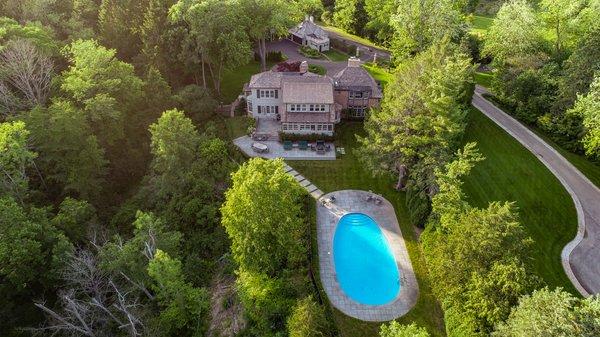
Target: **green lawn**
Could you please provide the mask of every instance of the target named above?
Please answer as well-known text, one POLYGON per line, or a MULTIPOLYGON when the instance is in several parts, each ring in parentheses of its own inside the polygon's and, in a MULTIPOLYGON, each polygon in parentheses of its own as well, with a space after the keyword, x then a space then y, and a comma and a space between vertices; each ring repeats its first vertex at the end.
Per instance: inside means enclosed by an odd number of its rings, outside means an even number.
POLYGON ((237 116, 232 118, 224 118, 225 124, 227 131, 228 138, 232 140, 238 138, 242 136, 247 135, 247 130, 251 123, 251 118, 244 116, 237 116))
POLYGON ((309 69, 308 67, 309 72, 310 72, 321 75, 325 75, 327 72, 327 71, 323 66, 314 64, 309 64, 309 69))
MULTIPOLYGON (((414 322, 425 327, 436 336, 443 336, 444 327, 442 317, 442 311, 432 293, 427 276, 427 271, 414 230, 409 222, 403 193, 399 193, 393 189, 393 180, 374 178, 364 170, 351 151, 358 146, 354 134, 363 134, 362 122, 349 122, 339 126, 337 130, 337 145, 345 148, 347 154, 335 161, 289 161, 290 165, 326 193, 343 189, 352 189, 371 190, 382 195, 394 204, 398 220, 400 224, 420 287, 420 295, 418 303, 412 311, 399 321, 405 323, 414 322)), ((363 322, 349 317, 336 310, 333 310, 334 319, 342 337, 359 337, 377 336, 379 324, 363 322)))
POLYGON ((347 61, 349 57, 349 55, 340 51, 333 49, 328 50, 330 51, 326 51, 322 53, 327 57, 325 58, 329 59, 331 61, 336 62, 347 61))
POLYGON ((493 17, 489 17, 477 15, 473 15, 471 23, 472 23, 472 27, 471 32, 475 34, 480 36, 484 36, 492 25, 494 19, 493 17))
POLYGON ((347 32, 339 28, 331 26, 328 26, 323 23, 319 22, 318 24, 326 30, 338 34, 346 39, 359 43, 366 46, 376 48, 385 51, 389 51, 387 48, 380 46, 369 40, 353 34, 347 32))
POLYGON ((474 80, 476 84, 478 84, 487 88, 490 88, 492 79, 493 79, 493 75, 491 73, 475 72, 474 76, 474 80))
POLYGON ((519 143, 476 109, 471 109, 470 122, 464 138, 464 143, 476 141, 479 149, 486 159, 478 164, 465 180, 464 188, 471 204, 484 208, 490 201, 514 201, 519 210, 520 221, 528 233, 535 241, 531 251, 532 262, 535 270, 550 287, 560 286, 573 293, 577 294, 563 270, 560 259, 560 254, 564 246, 575 237, 577 225, 576 211, 569 195, 552 173, 532 154, 519 143))
POLYGON ((251 76, 261 71, 260 66, 260 62, 256 61, 252 61, 246 65, 240 67, 233 70, 225 71, 222 78, 221 85, 221 95, 219 98, 223 103, 228 104, 234 101, 238 95, 242 93, 243 85, 249 81, 251 76))
POLYGON ((384 87, 392 80, 392 76, 393 76, 387 69, 383 68, 380 67, 372 63, 367 63, 363 64, 363 66, 371 75, 376 80, 382 83, 382 87, 384 87))

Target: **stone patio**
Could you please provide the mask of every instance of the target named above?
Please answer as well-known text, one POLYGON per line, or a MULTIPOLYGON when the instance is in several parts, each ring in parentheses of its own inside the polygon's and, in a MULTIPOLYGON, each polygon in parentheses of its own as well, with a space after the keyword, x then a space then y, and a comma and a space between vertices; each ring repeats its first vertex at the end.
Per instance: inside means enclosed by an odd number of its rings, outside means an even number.
POLYGON ((248 136, 244 136, 233 140, 234 144, 246 155, 249 157, 260 157, 268 159, 282 158, 286 160, 336 160, 336 154, 335 145, 332 143, 327 143, 332 149, 324 154, 317 154, 317 152, 309 149, 305 150, 299 150, 298 148, 294 148, 291 150, 285 150, 282 143, 273 140, 261 141, 259 142, 268 146, 270 152, 264 153, 257 153, 252 149, 252 145, 255 141, 248 136))
POLYGON ((347 315, 365 321, 381 322, 395 319, 404 315, 411 310, 417 301, 419 292, 418 285, 400 228, 392 204, 380 196, 376 196, 384 201, 380 205, 376 205, 374 201, 367 202, 366 198, 371 192, 352 190, 344 190, 330 193, 321 197, 317 204, 317 225, 319 258, 321 282, 333 306, 347 315), (336 277, 333 255, 333 239, 339 219, 346 214, 355 212, 364 213, 376 221, 389 244, 396 261, 400 274, 401 288, 397 298, 388 304, 375 306, 361 304, 348 297, 341 289, 336 277), (320 201, 328 199, 335 194, 336 203, 327 203, 323 205, 320 201))

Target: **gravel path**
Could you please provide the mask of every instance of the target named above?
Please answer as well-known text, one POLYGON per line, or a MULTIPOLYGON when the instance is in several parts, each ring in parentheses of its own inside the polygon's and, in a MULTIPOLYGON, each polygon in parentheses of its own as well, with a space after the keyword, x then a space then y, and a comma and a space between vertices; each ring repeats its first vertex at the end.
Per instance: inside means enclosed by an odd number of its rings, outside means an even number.
POLYGON ((473 99, 472 104, 526 147, 555 175, 570 194, 575 204, 578 216, 578 232, 576 237, 566 245, 561 254, 562 263, 566 273, 574 285, 583 296, 588 296, 600 293, 600 189, 591 182, 575 167, 554 149, 522 124, 492 104, 481 96, 488 91, 481 86, 477 86, 473 99))

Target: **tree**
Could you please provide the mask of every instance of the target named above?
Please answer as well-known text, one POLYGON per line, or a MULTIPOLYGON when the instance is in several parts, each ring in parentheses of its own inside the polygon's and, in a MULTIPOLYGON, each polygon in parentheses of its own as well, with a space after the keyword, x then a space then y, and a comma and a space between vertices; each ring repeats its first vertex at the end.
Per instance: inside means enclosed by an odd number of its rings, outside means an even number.
POLYGON ((579 95, 574 107, 566 113, 581 116, 583 123, 585 134, 582 140, 583 145, 588 156, 593 158, 600 159, 600 73, 591 84, 589 92, 585 95, 579 95))
POLYGON ((267 71, 266 58, 266 42, 268 38, 286 36, 290 27, 297 23, 301 16, 301 14, 296 6, 297 2, 293 2, 281 0, 243 0, 242 3, 243 12, 248 16, 247 27, 247 31, 250 38, 257 42, 258 52, 261 62, 261 70, 267 71))
POLYGON ((95 135, 93 135, 84 112, 76 108, 69 102, 58 100, 46 109, 40 107, 32 109, 25 117, 31 131, 32 146, 38 151, 40 168, 44 172, 47 182, 58 183, 64 191, 75 192, 81 197, 87 199, 98 195, 101 190, 107 167, 107 161, 95 135))
POLYGON ((50 92, 54 66, 50 58, 39 51, 35 45, 27 40, 12 40, 0 53, 0 93, 0 115, 6 116, 14 116, 17 112, 30 109, 37 105, 44 106, 49 96, 50 92))
POLYGON ((205 289, 199 288, 195 288, 185 280, 182 271, 182 266, 180 261, 172 258, 166 253, 158 249, 148 264, 148 273, 154 281, 153 288, 156 293, 157 302, 160 304, 161 310, 156 323, 161 335, 167 336, 171 336, 175 334, 179 335, 187 330, 191 330, 190 336, 204 336, 205 325, 204 322, 209 308, 210 302, 209 295, 205 289))
POLYGON ((242 270, 274 276, 281 273, 283 269, 300 265, 305 261, 306 248, 304 240, 305 229, 302 217, 301 199, 303 192, 297 182, 285 172, 282 160, 273 160, 253 159, 244 164, 240 168, 232 177, 233 183, 231 188, 225 194, 226 200, 221 210, 222 214, 222 222, 232 242, 231 248, 234 258, 242 270))
POLYGON ((149 0, 103 0, 99 8, 98 21, 99 30, 103 44, 115 49, 119 54, 122 59, 129 61, 139 54, 142 45, 139 33, 140 28, 143 24, 144 14, 148 5, 149 0))
POLYGON ((389 322, 391 323, 381 325, 380 330, 379 336, 382 337, 429 337, 430 335, 426 329, 419 327, 413 323, 409 325, 403 325, 395 321, 389 322))
POLYGON ((377 39, 386 43, 390 43, 394 33, 394 28, 392 25, 391 17, 395 14, 398 8, 396 5, 396 1, 380 0, 365 0, 365 11, 368 17, 368 21, 365 28, 374 32, 377 39))
POLYGON ((162 177, 163 181, 160 185, 167 187, 170 185, 177 184, 177 179, 181 176, 179 173, 188 171, 197 156, 200 139, 197 131, 191 120, 178 110, 170 110, 163 113, 156 123, 152 124, 149 129, 152 136, 151 145, 151 151, 153 155, 152 168, 156 175, 162 177))
POLYGON ((446 36, 453 38, 457 38, 459 33, 460 17, 459 12, 454 9, 452 1, 446 0, 421 0, 417 1, 409 0, 397 0, 397 9, 391 18, 391 23, 395 31, 392 46, 393 55, 399 59, 404 59, 412 54, 426 50, 429 46, 440 41, 446 36))
MULTIPOLYGON (((226 0, 228 1, 213 0, 189 2, 190 1, 181 0, 171 8, 170 14, 175 20, 184 21, 189 25, 191 35, 200 48, 201 58, 199 62, 208 64, 216 93, 220 94, 220 84, 222 76, 224 70, 232 69, 245 64, 250 60, 252 53, 248 35, 245 29, 247 25, 243 5, 237 1, 226 0)), ((205 77, 203 69, 203 83, 205 86, 205 77)))
POLYGON ((181 53, 181 41, 178 43, 172 43, 172 35, 180 28, 178 24, 169 19, 169 9, 178 1, 174 0, 148 0, 148 5, 144 17, 143 22, 139 29, 139 32, 142 46, 141 51, 144 61, 147 66, 156 68, 161 73, 167 75, 172 73, 172 69, 177 69, 172 64, 176 60, 171 56, 181 53))
POLYGON ((36 158, 37 154, 29 150, 28 145, 28 140, 29 132, 25 127, 25 123, 21 122, 14 122, 10 123, 0 123, 0 197, 12 197, 22 202, 28 191, 28 182, 27 169, 33 165, 33 160, 36 158))
POLYGON ((446 328, 449 336, 483 336, 490 333, 495 325, 506 319, 512 306, 516 304, 520 296, 525 294, 536 285, 536 278, 527 272, 526 252, 531 243, 517 219, 517 215, 512 204, 493 202, 483 209, 474 208, 467 203, 461 185, 460 177, 469 173, 474 164, 483 159, 476 150, 474 142, 465 146, 464 150, 457 153, 457 159, 446 165, 444 169, 436 169, 436 175, 440 191, 432 200, 432 215, 428 226, 422 236, 423 247, 434 286, 433 291, 440 300, 446 314, 446 328))
POLYGON ((197 85, 188 85, 179 90, 174 99, 179 103, 180 108, 184 110, 188 114, 192 116, 195 121, 199 122, 204 121, 212 115, 218 106, 218 102, 210 96, 210 91, 197 85))
POLYGON ((66 51, 71 65, 62 75, 63 81, 60 87, 75 107, 79 108, 85 113, 89 124, 101 145, 105 148, 112 145, 124 136, 123 125, 124 119, 129 112, 135 109, 142 94, 142 81, 135 74, 132 66, 115 58, 116 51, 112 49, 107 49, 93 40, 78 40, 67 47, 66 51))
POLYGON ((288 333, 290 337, 320 337, 331 336, 331 328, 322 306, 315 302, 311 295, 298 301, 287 320, 288 333))
POLYGON ((370 171, 377 175, 387 175, 392 174, 398 176, 397 189, 405 189, 408 184, 416 184, 430 196, 436 193, 434 169, 447 161, 464 129, 464 119, 466 114, 464 104, 470 100, 472 68, 469 58, 446 41, 399 65, 395 73, 392 83, 386 87, 385 97, 379 110, 373 110, 365 125, 367 136, 357 138, 361 146, 357 152, 362 161, 370 171))
POLYGON ((493 334, 494 337, 546 336, 550 337, 567 336, 594 336, 600 333, 600 300, 596 297, 585 299, 579 299, 559 288, 554 290, 544 289, 533 291, 533 294, 524 296, 520 299, 519 304, 512 312, 506 323, 501 323, 493 334))
POLYGON ((95 208, 86 201, 73 199, 74 198, 66 197, 60 205, 58 212, 51 222, 53 226, 59 229, 73 242, 82 243, 88 235, 97 221, 95 208))
POLYGON ((37 23, 27 23, 21 26, 16 20, 6 17, 0 17, 0 50, 10 41, 19 40, 27 40, 37 47, 39 51, 48 55, 53 55, 59 50, 58 43, 54 38, 50 30, 37 23))
POLYGON ((577 39, 572 34, 576 31, 575 26, 575 19, 584 8, 586 1, 578 0, 573 1, 567 0, 543 0, 540 2, 541 16, 545 22, 547 27, 553 32, 554 44, 554 53, 559 56, 563 52, 563 48, 568 47, 577 39))
POLYGON ((487 33, 483 50, 484 54, 493 58, 495 63, 500 64, 504 63, 512 59, 532 54, 540 50, 542 41, 540 31, 540 27, 534 11, 531 5, 525 0, 511 0, 502 6, 487 33))

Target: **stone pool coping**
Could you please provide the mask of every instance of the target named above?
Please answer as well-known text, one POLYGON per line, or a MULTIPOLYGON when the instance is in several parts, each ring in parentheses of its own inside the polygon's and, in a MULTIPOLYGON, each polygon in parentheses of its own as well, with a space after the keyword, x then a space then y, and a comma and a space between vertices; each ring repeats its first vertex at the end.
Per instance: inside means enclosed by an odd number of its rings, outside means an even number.
POLYGON ((402 316, 409 312, 417 302, 419 291, 418 285, 392 203, 377 195, 383 202, 377 206, 373 201, 367 202, 366 198, 371 192, 355 190, 344 190, 330 193, 323 196, 317 201, 317 228, 320 276, 322 284, 332 305, 346 315, 365 321, 380 322, 392 320, 402 316), (364 213, 373 219, 379 226, 389 244, 396 261, 401 277, 401 288, 397 297, 391 302, 384 305, 367 305, 358 303, 347 296, 340 287, 336 277, 333 256, 333 240, 339 219, 344 215, 349 213, 364 213), (336 202, 323 205, 321 201, 329 199, 334 194, 336 202))

